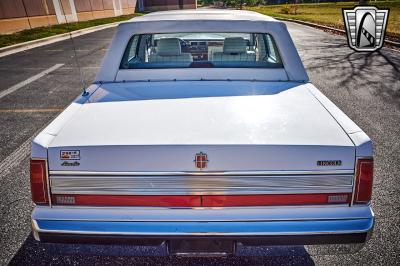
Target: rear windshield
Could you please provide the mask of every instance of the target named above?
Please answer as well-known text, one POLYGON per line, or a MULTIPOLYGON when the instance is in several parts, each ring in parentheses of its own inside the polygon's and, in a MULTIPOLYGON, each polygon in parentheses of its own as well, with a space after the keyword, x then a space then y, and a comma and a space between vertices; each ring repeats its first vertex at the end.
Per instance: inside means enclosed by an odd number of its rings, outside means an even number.
POLYGON ((188 67, 200 68, 283 68, 279 54, 272 36, 266 33, 170 33, 168 34, 146 34, 134 35, 130 40, 126 48, 120 67, 122 69, 142 69, 165 68, 190 68, 188 67))

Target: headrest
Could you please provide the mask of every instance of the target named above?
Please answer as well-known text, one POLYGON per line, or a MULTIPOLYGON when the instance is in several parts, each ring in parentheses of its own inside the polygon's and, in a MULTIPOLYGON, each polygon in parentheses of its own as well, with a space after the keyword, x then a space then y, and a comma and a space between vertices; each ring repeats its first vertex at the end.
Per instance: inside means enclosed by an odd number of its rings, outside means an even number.
POLYGON ((176 56, 181 55, 181 49, 180 42, 178 38, 165 38, 163 39, 159 39, 157 43, 157 54, 161 56, 176 56))
POLYGON ((225 38, 223 48, 223 53, 229 53, 227 54, 238 53, 246 53, 247 47, 246 41, 244 38, 240 37, 228 37, 230 38, 225 38))

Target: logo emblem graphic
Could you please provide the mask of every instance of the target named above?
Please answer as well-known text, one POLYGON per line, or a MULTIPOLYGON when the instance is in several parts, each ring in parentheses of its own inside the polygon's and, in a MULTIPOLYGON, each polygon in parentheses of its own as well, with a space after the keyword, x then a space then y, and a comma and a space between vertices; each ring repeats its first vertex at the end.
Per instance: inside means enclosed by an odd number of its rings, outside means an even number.
POLYGON ((61 150, 60 153, 60 160, 80 160, 80 151, 78 150, 61 150))
POLYGON ((374 6, 358 6, 353 9, 343 9, 343 14, 349 46, 356 51, 375 51, 381 48, 383 45, 389 12, 389 9, 379 9, 374 6))
POLYGON ((207 168, 208 159, 207 158, 207 154, 200 152, 195 155, 195 161, 194 159, 195 165, 195 166, 201 170, 205 168, 207 168))

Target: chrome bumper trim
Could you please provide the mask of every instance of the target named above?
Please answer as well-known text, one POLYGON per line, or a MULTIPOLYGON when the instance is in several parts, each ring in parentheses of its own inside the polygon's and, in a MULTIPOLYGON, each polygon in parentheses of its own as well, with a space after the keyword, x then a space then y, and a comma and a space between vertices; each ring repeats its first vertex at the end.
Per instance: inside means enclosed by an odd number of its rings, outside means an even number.
POLYGON ((98 207, 76 206, 55 206, 51 207, 43 206, 36 206, 32 214, 32 220, 46 220, 109 221, 117 222, 122 221, 149 222, 189 222, 193 221, 204 222, 214 221, 218 222, 231 221, 229 222, 256 221, 283 221, 324 220, 337 220, 368 219, 373 217, 374 215, 370 206, 364 205, 350 207, 347 205, 323 205, 309 206, 277 206, 243 207, 211 208, 202 207, 192 208, 139 207, 98 207))
POLYGON ((369 233, 373 228, 374 222, 373 218, 368 219, 338 220, 286 221, 266 221, 248 222, 177 222, 113 222, 81 221, 33 220, 33 230, 37 233, 72 234, 94 235, 135 236, 239 236, 273 236, 337 234, 369 233))
POLYGON ((53 208, 41 206, 37 206, 32 214, 33 226, 37 232, 44 232, 104 234, 167 234, 190 234, 205 234, 240 235, 263 234, 269 235, 292 234, 305 234, 348 233, 367 232, 373 227, 374 215, 370 206, 365 205, 357 207, 340 206, 332 207, 315 206, 299 207, 292 206, 276 207, 197 208, 193 209, 179 208, 174 209, 166 208, 141 208, 135 207, 121 208, 94 208, 88 207, 84 208, 66 207, 53 208))
POLYGON ((374 215, 370 206, 363 205, 361 206, 302 206, 260 207, 198 208, 122 207, 107 208, 83 207, 56 207, 36 206, 32 214, 32 224, 34 237, 39 240, 42 236, 44 241, 62 240, 69 241, 77 236, 78 241, 95 240, 104 241, 108 239, 115 239, 116 243, 134 239, 139 240, 150 238, 156 238, 163 241, 167 239, 177 238, 208 237, 227 237, 233 240, 250 240, 258 237, 267 238, 278 243, 283 240, 296 241, 301 244, 308 243, 316 243, 316 238, 324 238, 328 242, 336 239, 337 243, 348 243, 354 234, 362 242, 366 241, 371 233, 374 225, 374 215), (309 242, 304 242, 302 235, 309 242))

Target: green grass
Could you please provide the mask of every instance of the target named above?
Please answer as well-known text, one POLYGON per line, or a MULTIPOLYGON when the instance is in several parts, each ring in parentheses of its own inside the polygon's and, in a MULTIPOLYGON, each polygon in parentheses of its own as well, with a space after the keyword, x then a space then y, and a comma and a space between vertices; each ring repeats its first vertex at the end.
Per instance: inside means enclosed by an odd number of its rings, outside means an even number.
POLYGON ((139 13, 130 15, 126 15, 115 17, 105 18, 87 21, 77 22, 65 24, 55 25, 50 26, 24 30, 13 34, 0 35, 0 47, 3 47, 15 44, 29 41, 43 38, 73 31, 90 27, 111 23, 115 22, 124 21, 134 17, 143 15, 139 13))
MULTIPOLYGON (((246 8, 267 15, 278 18, 282 18, 295 19, 329 26, 344 29, 344 26, 342 14, 342 8, 351 8, 358 4, 358 2, 340 2, 336 3, 306 4, 298 4, 298 8, 295 15, 292 5, 270 5, 254 7, 248 7, 246 8)), ((381 8, 390 8, 388 25, 387 28, 387 35, 398 38, 400 38, 400 1, 390 1, 386 2, 380 1, 370 1, 369 4, 377 6, 381 8)))

